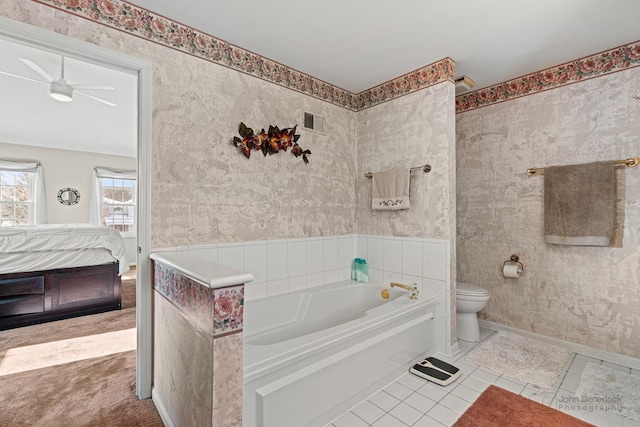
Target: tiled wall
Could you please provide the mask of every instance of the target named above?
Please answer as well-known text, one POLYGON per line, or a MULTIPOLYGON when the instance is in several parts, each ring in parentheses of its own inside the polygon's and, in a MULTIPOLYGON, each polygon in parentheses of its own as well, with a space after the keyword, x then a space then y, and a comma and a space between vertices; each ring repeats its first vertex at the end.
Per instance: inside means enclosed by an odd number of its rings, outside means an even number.
POLYGON ((351 263, 355 257, 365 258, 369 266, 369 282, 387 284, 393 281, 408 284, 416 283, 420 291, 434 292, 438 297, 440 302, 436 315, 437 348, 448 352, 452 343, 445 331, 450 312, 450 251, 449 242, 445 240, 350 234, 317 238, 305 238, 258 241, 178 247, 179 251, 197 252, 213 261, 254 274, 254 281, 245 286, 245 296, 248 300, 260 298, 350 279, 351 263))
POLYGON ((245 287, 245 297, 249 300, 294 291, 350 278, 351 264, 355 251, 355 235, 342 235, 325 237, 253 241, 193 246, 178 247, 177 250, 186 250, 206 254, 207 258, 224 265, 254 274, 254 280, 245 287))
POLYGON ((421 292, 428 291, 436 294, 439 299, 438 311, 434 314, 436 318, 436 348, 440 351, 450 352, 452 343, 447 332, 447 328, 450 311, 450 249, 448 240, 383 236, 357 235, 356 240, 356 256, 366 259, 369 266, 369 281, 387 284, 392 281, 407 284, 416 283, 421 292))

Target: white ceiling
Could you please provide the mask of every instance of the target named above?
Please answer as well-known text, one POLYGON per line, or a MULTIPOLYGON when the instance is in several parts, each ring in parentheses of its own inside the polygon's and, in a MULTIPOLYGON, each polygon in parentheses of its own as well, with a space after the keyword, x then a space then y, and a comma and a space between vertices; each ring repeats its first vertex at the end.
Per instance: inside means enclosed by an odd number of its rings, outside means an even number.
POLYGON ((345 89, 357 93, 448 56, 456 62, 456 75, 467 75, 476 82, 477 89, 628 43, 640 40, 640 0, 443 0, 245 0, 223 1, 188 0, 128 0, 130 2, 345 89))
MULTIPOLYGON (((640 0, 539 0, 525 2, 521 0, 456 0, 452 2, 427 0, 321 0, 246 0, 224 1, 185 0, 128 0, 130 2, 355 93, 369 88, 448 56, 456 62, 456 75, 469 75, 476 83, 477 89, 621 45, 640 40, 640 0)), ((136 156, 136 77, 122 72, 68 58, 65 67, 66 80, 70 83, 109 84, 117 90, 110 92, 87 92, 118 104, 114 108, 77 95, 71 103, 62 103, 49 97, 49 86, 0 74, 0 142, 5 142, 129 156, 136 156)), ((0 39, 0 70, 36 79, 42 78, 18 59, 30 59, 54 77, 60 75, 60 56, 0 39)))
MULTIPOLYGON (((65 80, 70 84, 100 84, 113 86, 114 91, 101 91, 83 90, 88 94, 102 98, 116 104, 115 108, 74 93, 72 102, 59 102, 49 96, 49 85, 0 74, 0 142, 135 157, 137 153, 137 79, 135 75, 65 57, 65 80)), ((5 40, 0 38, 0 70, 33 79, 44 81, 43 77, 22 62, 19 58, 31 60, 54 78, 59 78, 61 73, 61 55, 5 40)))

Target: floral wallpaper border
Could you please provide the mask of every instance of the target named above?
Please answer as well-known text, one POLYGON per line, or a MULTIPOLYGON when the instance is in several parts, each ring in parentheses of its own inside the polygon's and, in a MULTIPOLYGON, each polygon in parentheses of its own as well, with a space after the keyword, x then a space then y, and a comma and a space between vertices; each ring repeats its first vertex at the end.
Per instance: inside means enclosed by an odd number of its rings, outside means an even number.
MULTIPOLYGON (((443 59, 364 91, 355 94, 219 39, 122 0, 32 0, 37 2, 154 42, 322 100, 353 111, 359 111, 445 81, 455 82, 455 62, 450 58, 443 59)), ((482 107, 635 67, 640 66, 640 45, 639 41, 523 76, 482 89, 456 96, 456 114, 482 107)))
POLYGON ((213 333, 214 338, 234 333, 242 332, 243 328, 244 296, 244 285, 239 285, 222 288, 212 289, 163 264, 154 262, 154 288, 172 303, 189 314, 191 318, 213 333))
POLYGON ((211 289, 195 281, 175 270, 158 262, 154 262, 154 289, 158 292, 174 305, 181 309, 188 317, 192 321, 196 323, 206 330, 212 332, 213 328, 212 319, 213 315, 212 310, 212 301, 213 297, 211 289))
POLYGON ((214 337, 222 336, 234 333, 242 332, 243 328, 244 296, 244 285, 214 289, 214 337))
POLYGON ((640 66, 640 41, 638 41, 602 52, 539 71, 485 88, 460 95, 456 97, 456 114, 547 90, 564 86, 578 82, 640 66))
POLYGON ((323 81, 274 61, 172 20, 121 0, 32 0, 38 3, 49 6, 183 52, 322 100, 353 111, 361 110, 444 81, 454 81, 454 62, 450 58, 446 58, 380 85, 356 94, 323 81))
POLYGON ((355 111, 359 111, 425 88, 446 81, 454 83, 455 79, 455 63, 452 59, 448 57, 374 87, 353 95, 354 99, 353 103, 355 111))

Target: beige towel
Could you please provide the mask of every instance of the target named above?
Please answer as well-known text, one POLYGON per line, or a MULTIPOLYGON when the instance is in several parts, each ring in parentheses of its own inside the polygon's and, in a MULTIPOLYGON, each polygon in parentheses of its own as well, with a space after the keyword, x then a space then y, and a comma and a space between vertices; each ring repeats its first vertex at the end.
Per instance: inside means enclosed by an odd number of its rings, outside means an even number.
POLYGON ((410 205, 409 193, 410 183, 410 169, 394 169, 389 171, 372 173, 372 209, 377 210, 394 210, 409 209, 410 205))
POLYGON ((609 161, 576 165, 544 167, 544 209, 545 239, 547 243, 565 245, 588 246, 609 246, 611 241, 614 228, 615 208, 615 172, 613 163, 609 161))

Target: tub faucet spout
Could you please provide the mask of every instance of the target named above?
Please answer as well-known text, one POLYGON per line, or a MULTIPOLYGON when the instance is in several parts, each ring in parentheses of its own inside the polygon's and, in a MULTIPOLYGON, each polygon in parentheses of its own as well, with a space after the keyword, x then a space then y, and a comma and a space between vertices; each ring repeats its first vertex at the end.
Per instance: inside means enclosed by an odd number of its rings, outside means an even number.
POLYGON ((409 299, 417 299, 419 294, 419 291, 417 287, 417 284, 415 283, 411 286, 399 283, 391 282, 390 285, 392 287, 399 287, 409 291, 409 299))

